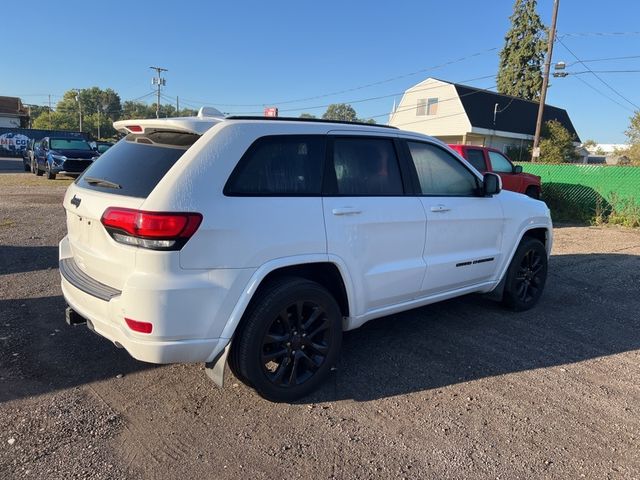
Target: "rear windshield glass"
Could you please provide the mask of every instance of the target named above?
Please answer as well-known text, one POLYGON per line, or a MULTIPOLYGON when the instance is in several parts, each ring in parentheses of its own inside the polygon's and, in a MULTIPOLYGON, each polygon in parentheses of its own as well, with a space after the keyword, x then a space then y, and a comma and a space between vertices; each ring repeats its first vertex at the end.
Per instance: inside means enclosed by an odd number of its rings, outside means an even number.
POLYGON ((100 156, 76 181, 78 185, 84 188, 133 197, 146 198, 168 171, 192 144, 200 137, 196 134, 162 131, 156 131, 151 133, 139 134, 129 134, 100 156))
POLYGON ((54 150, 61 150, 65 149, 74 150, 83 150, 87 151, 91 149, 90 145, 85 141, 80 139, 56 139, 52 138, 50 141, 50 148, 54 150))

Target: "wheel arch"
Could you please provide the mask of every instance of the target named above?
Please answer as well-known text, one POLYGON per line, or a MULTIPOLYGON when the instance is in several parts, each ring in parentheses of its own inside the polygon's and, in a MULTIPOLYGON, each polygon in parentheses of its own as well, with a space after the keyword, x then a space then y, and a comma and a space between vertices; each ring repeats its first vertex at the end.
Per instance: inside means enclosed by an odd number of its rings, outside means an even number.
POLYGON ((545 247, 548 257, 551 251, 553 240, 552 225, 536 224, 531 224, 522 230, 518 238, 517 242, 515 242, 506 260, 502 266, 496 287, 487 294, 489 298, 496 299, 501 299, 504 287, 504 284, 509 266, 512 261, 517 249, 525 237, 526 238, 534 238, 540 241, 545 247))
POLYGON ((346 270, 343 265, 328 259, 326 255, 311 255, 273 260, 258 268, 248 283, 242 295, 238 300, 220 336, 223 339, 230 340, 239 326, 245 313, 258 293, 271 282, 284 277, 293 277, 304 278, 316 282, 323 286, 335 297, 343 317, 349 317, 353 309, 353 299, 352 286, 346 270))

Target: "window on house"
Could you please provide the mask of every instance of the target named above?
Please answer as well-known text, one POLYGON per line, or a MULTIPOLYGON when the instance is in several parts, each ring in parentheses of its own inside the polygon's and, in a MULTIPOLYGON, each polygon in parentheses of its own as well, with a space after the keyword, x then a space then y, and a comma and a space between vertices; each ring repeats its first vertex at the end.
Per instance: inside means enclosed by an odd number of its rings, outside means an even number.
POLYGON ((427 115, 435 115, 437 114, 438 106, 438 99, 436 98, 429 98, 427 102, 427 115))
POLYGON ((417 116, 433 115, 437 115, 438 98, 429 98, 427 99, 418 99, 417 106, 417 116))

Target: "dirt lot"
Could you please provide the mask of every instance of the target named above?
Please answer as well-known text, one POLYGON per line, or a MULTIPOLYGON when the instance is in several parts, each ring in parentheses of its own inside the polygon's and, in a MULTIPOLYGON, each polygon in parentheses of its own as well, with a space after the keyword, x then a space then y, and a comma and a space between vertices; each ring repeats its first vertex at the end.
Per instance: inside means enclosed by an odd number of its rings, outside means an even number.
POLYGON ((29 174, 0 173, 0 478, 214 478, 285 479, 446 478, 640 478, 640 232, 613 228, 557 227, 548 286, 538 308, 516 315, 485 299, 472 296, 388 317, 346 334, 341 360, 329 383, 315 395, 295 405, 269 404, 230 376, 226 388, 219 390, 206 378, 201 365, 156 366, 140 363, 83 327, 66 327, 57 266, 57 244, 65 230, 61 200, 68 180, 47 181, 29 174))

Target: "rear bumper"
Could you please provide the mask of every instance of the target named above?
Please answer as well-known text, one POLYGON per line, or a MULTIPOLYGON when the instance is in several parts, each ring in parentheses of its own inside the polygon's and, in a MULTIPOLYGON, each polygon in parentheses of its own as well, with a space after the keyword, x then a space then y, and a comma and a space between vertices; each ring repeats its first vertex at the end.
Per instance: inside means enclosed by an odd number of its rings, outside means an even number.
POLYGON ((65 299, 71 308, 87 320, 90 329, 114 343, 116 346, 125 348, 130 355, 138 360, 159 364, 174 363, 205 362, 218 352, 219 339, 163 340, 157 340, 152 337, 146 338, 129 330, 124 322, 124 316, 118 313, 121 309, 119 296, 107 302, 90 295, 75 287, 62 276, 61 288, 65 299))
POLYGON ((251 273, 242 270, 213 272, 188 271, 171 274, 167 272, 131 274, 120 291, 100 283, 85 273, 75 262, 71 253, 68 238, 64 237, 59 246, 62 293, 69 306, 87 320, 88 326, 95 332, 127 350, 131 356, 139 360, 156 364, 211 361, 228 343, 229 339, 219 337, 251 273), (153 330, 151 334, 140 333, 129 329, 124 318, 153 323, 153 330))

